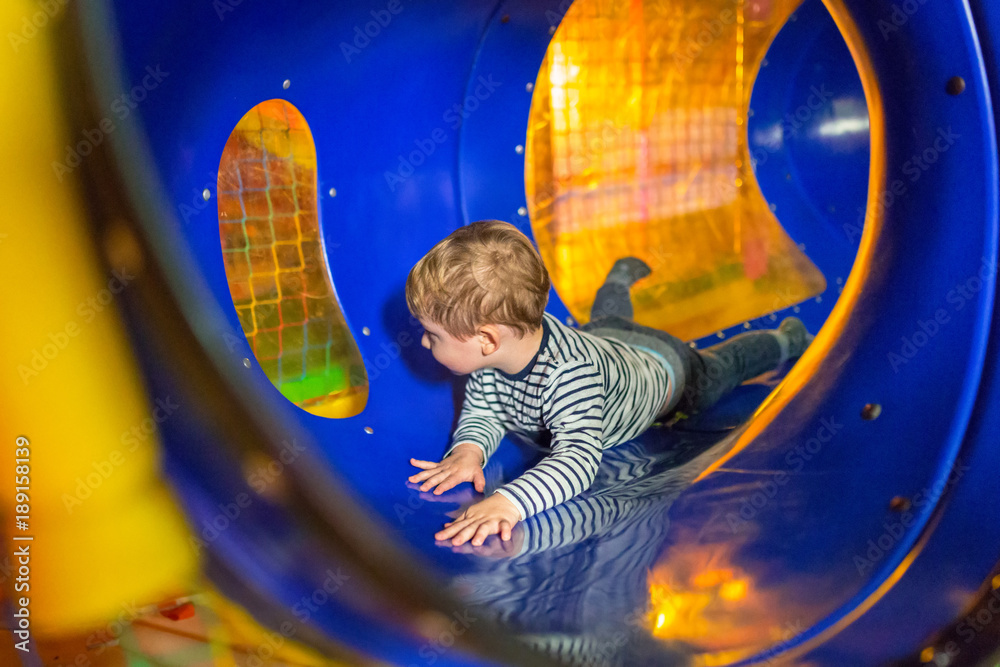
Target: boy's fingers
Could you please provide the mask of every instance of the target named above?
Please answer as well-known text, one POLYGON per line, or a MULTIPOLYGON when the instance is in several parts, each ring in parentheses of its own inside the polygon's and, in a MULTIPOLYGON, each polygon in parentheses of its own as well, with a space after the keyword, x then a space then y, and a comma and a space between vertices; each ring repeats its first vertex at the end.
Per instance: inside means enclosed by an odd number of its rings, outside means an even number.
POLYGON ((424 461, 411 458, 410 463, 416 467, 425 469, 430 468, 436 467, 440 464, 438 462, 424 461))
POLYGON ((500 532, 501 538, 504 542, 511 540, 511 532, 512 532, 510 523, 503 519, 500 523, 500 532))
POLYGON ((456 534, 472 520, 460 518, 459 519, 450 523, 442 530, 435 534, 435 539, 444 540, 454 536, 456 534))
POLYGON ((480 524, 474 535, 471 543, 475 546, 481 546, 490 535, 495 534, 496 531, 489 521, 484 523, 480 524))
POLYGON ((459 522, 454 522, 435 534, 435 539, 440 540, 444 540, 448 539, 457 533, 462 527, 456 524, 459 522))
POLYGON ((416 473, 408 478, 410 482, 419 482, 433 475, 438 471, 435 470, 425 470, 421 472, 416 473))
POLYGON ((433 492, 435 495, 439 495, 453 488, 463 481, 456 475, 453 475, 441 483, 433 492))
POLYGON ((474 536, 479 525, 479 520, 471 520, 469 524, 462 528, 453 538, 452 543, 455 546, 460 545, 470 540, 474 536))
POLYGON ((485 480, 484 475, 481 469, 474 473, 473 479, 473 483, 475 490, 481 493, 485 490, 485 480))
POLYGON ((421 491, 426 491, 440 483, 449 477, 451 473, 448 471, 443 472, 438 472, 429 477, 425 483, 420 488, 421 491))

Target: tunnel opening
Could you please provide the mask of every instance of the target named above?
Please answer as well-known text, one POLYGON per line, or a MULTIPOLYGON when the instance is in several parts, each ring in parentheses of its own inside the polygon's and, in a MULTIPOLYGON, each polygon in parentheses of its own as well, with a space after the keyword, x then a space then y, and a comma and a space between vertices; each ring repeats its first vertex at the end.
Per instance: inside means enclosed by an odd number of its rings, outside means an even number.
POLYGON ((869 155, 867 106, 857 71, 840 33, 820 1, 785 0, 691 3, 577 1, 571 5, 554 33, 535 82, 525 145, 525 188, 531 228, 560 298, 576 321, 586 323, 595 292, 616 258, 632 255, 644 260, 653 272, 632 289, 636 321, 704 346, 744 330, 773 328, 782 316, 796 314, 816 333, 832 309, 854 262, 864 220, 869 155), (836 176, 823 179, 798 166, 820 154, 828 156, 836 176))
POLYGON ((298 407, 318 416, 346 418, 361 413, 368 399, 368 377, 357 346, 345 322, 328 267, 318 210, 316 150, 311 131, 302 114, 286 100, 276 99, 258 103, 237 123, 225 145, 218 172, 219 229, 223 263, 230 293, 241 327, 260 369, 282 395, 298 407))

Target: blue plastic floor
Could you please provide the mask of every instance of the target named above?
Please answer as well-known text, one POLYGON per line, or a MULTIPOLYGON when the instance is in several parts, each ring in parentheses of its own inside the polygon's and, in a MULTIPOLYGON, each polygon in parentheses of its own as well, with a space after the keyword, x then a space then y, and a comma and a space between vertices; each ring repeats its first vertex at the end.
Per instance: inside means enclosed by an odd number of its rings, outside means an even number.
MULTIPOLYGON (((684 659, 669 646, 649 636, 645 619, 650 599, 648 575, 669 543, 670 507, 704 469, 730 448, 732 432, 751 415, 791 366, 787 365, 741 386, 710 411, 670 427, 655 425, 636 440, 606 450, 594 484, 586 493, 518 524, 508 544, 493 536, 481 547, 435 544, 437 566, 448 569, 453 591, 470 603, 473 615, 486 615, 508 627, 530 645, 576 664, 663 664, 684 659)), ((465 484, 439 497, 412 489, 414 513, 403 522, 408 539, 420 545, 463 507, 481 497, 465 484)), ((487 492, 513 478, 541 457, 543 452, 507 439, 486 468, 487 492)))

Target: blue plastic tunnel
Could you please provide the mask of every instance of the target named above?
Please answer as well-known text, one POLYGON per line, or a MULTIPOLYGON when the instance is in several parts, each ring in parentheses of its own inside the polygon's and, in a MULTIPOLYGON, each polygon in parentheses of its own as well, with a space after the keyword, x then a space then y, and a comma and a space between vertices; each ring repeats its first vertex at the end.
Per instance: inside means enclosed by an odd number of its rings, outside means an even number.
MULTIPOLYGON (((999 183, 994 105, 1000 102, 1000 6, 987 1, 806 0, 773 40, 753 88, 745 130, 759 188, 785 230, 826 278, 823 294, 773 313, 777 319, 793 312, 819 335, 801 363, 743 387, 704 419, 683 428, 654 428, 637 441, 608 451, 596 484, 586 495, 525 522, 518 553, 491 556, 442 548, 431 537, 470 492, 435 499, 406 486, 410 458, 435 459, 446 449, 461 389, 412 341, 418 339, 402 291, 410 267, 436 242, 461 225, 483 218, 508 219, 531 236, 523 154, 534 82, 552 36, 571 3, 395 1, 357 4, 180 0, 154 4, 106 0, 78 4, 76 74, 88 92, 77 100, 79 113, 99 118, 118 96, 157 68, 165 78, 104 145, 101 207, 134 224, 154 267, 128 298, 127 313, 151 395, 185 395, 200 407, 163 425, 167 471, 204 546, 207 567, 216 582, 267 626, 294 621, 299 637, 344 660, 415 664, 770 664, 871 665, 924 658, 975 665, 1000 644, 989 597, 1000 550, 1000 447, 1000 325, 995 310, 999 183), (297 408, 282 396, 253 361, 222 265, 216 201, 221 157, 234 126, 255 104, 284 98, 308 121, 316 149, 321 243, 340 307, 365 367, 369 396, 361 414, 333 420, 297 408), (279 483, 260 495, 246 475, 248 460, 292 458, 279 483), (209 530, 219 508, 242 492, 259 499, 224 530, 209 530), (330 571, 347 573, 330 602, 304 613, 299 601, 330 579, 330 571), (461 123, 448 113, 486 84, 490 89, 461 123), (416 146, 421 163, 400 169, 416 146)), ((510 440, 485 471, 491 489, 520 473, 540 452, 510 440)), ((571 313, 554 291, 549 310, 564 319, 571 313)))

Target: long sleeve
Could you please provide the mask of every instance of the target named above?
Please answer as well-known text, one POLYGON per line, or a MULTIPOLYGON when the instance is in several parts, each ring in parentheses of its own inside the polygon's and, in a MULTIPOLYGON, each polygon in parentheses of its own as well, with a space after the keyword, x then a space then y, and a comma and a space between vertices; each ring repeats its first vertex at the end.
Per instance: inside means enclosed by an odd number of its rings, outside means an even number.
POLYGON ((472 373, 466 383, 464 402, 452 440, 451 446, 444 456, 447 456, 460 443, 471 443, 480 447, 483 454, 483 467, 495 451, 507 431, 496 414, 491 408, 486 399, 481 377, 479 373, 472 373))
POLYGON ((521 476, 497 490, 518 507, 523 519, 559 504, 585 491, 593 482, 602 457, 602 420, 605 400, 601 373, 594 363, 584 362, 561 369, 555 374, 543 400, 542 416, 546 426, 552 433, 551 454, 521 476))
POLYGON ((610 527, 618 526, 637 506, 634 500, 595 496, 590 496, 573 499, 555 507, 543 517, 533 517, 523 523, 525 537, 522 549, 518 555, 547 551, 565 547, 603 533, 610 527))

